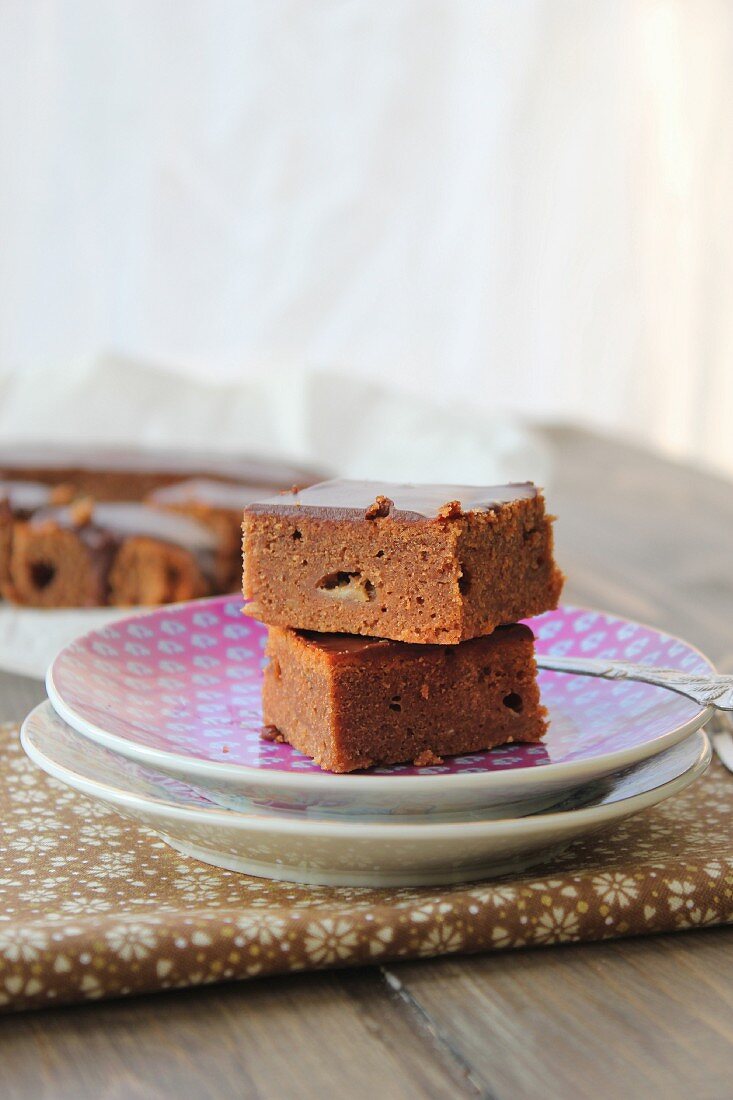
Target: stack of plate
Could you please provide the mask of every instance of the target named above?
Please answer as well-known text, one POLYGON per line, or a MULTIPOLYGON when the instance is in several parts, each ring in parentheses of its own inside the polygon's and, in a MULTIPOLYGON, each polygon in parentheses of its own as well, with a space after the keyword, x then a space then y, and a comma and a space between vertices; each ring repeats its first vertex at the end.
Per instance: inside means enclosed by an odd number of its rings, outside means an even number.
MULTIPOLYGON (((242 616, 239 599, 220 597, 133 616, 88 634, 62 651, 46 678, 50 701, 35 709, 22 728, 25 751, 44 770, 74 788, 147 825, 180 852, 218 866, 265 877, 331 885, 387 886, 449 883, 514 872, 546 860, 576 840, 680 792, 704 772, 710 760, 709 743, 700 729, 713 712, 669 691, 645 685, 549 672, 539 674, 543 701, 549 710, 550 729, 543 745, 513 745, 424 768, 397 766, 349 775, 329 775, 288 746, 261 740, 260 684, 265 628, 242 616)), ((688 644, 653 629, 603 613, 565 607, 532 620, 539 654, 629 659, 701 673, 712 670, 708 661, 688 644)))

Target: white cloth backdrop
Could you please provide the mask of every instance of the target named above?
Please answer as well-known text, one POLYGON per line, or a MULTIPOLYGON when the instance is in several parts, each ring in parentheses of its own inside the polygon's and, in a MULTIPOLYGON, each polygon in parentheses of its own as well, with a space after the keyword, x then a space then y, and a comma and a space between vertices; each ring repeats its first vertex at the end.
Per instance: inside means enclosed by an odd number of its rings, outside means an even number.
POLYGON ((0 372, 56 369, 110 351, 210 378, 245 381, 256 374, 324 367, 443 401, 453 396, 479 410, 515 409, 534 417, 581 420, 624 432, 733 472, 733 4, 722 0, 169 0, 3 0, 0 9, 0 372))

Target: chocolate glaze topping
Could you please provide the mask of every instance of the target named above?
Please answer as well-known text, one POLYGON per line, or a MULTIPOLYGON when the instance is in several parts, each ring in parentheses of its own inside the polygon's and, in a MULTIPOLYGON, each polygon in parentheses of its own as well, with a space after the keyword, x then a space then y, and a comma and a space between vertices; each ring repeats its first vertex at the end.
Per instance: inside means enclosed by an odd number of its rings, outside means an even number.
POLYGON ((16 480, 0 480, 0 500, 7 502, 12 514, 20 516, 29 515, 36 510, 45 506, 50 503, 52 495, 52 489, 48 486, 39 482, 16 480))
POLYGON ((88 526, 107 531, 122 538, 137 536, 145 536, 183 547, 193 552, 217 550, 217 540, 215 534, 206 526, 188 517, 147 507, 143 504, 122 502, 118 503, 100 503, 92 505, 89 523, 79 522, 79 513, 76 505, 51 508, 44 508, 34 513, 30 521, 32 527, 51 521, 64 528, 82 528, 88 526))
MULTIPOLYGON (((313 631, 296 631, 298 635, 313 648, 327 652, 337 658, 379 649, 391 648, 401 653, 408 654, 417 658, 431 650, 445 649, 446 646, 431 644, 416 645, 382 638, 336 633, 321 633, 313 631)), ((532 630, 523 623, 497 627, 491 636, 497 642, 510 635, 521 635, 532 636, 532 630)), ((474 639, 460 644, 470 645, 474 639)), ((456 650, 457 646, 449 646, 450 650, 456 650)))
POLYGON ((214 508, 239 512, 249 503, 271 492, 271 486, 260 484, 231 483, 200 478, 183 481, 157 490, 147 496, 147 501, 159 505, 202 504, 214 508))
POLYGON ((166 474, 177 480, 199 476, 210 477, 274 488, 309 481, 313 475, 303 468, 275 460, 261 460, 206 452, 107 447, 82 448, 71 445, 13 444, 0 447, 0 474, 10 478, 16 470, 30 475, 33 470, 38 480, 46 480, 45 473, 55 471, 71 472, 75 470, 99 472, 166 474))
POLYGON ((298 635, 314 648, 335 654, 361 653, 369 649, 384 648, 394 644, 390 640, 374 637, 334 633, 324 633, 312 631, 297 631, 298 635))
POLYGON ((449 485, 394 484, 379 482, 336 479, 318 484, 297 492, 283 493, 248 504, 245 511, 253 513, 308 514, 330 519, 375 519, 386 516, 406 521, 431 520, 475 512, 495 511, 516 500, 536 498, 538 489, 530 482, 484 487, 449 485))

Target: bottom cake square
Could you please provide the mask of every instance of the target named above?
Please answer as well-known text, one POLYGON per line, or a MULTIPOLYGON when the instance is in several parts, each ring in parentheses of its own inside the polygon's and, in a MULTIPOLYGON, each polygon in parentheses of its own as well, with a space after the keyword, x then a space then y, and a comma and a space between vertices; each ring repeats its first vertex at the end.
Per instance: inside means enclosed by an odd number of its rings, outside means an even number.
POLYGON ((342 773, 377 765, 412 762, 421 766, 440 762, 441 757, 484 750, 511 742, 538 742, 547 727, 537 685, 533 634, 527 626, 519 624, 497 628, 492 634, 453 645, 412 644, 359 636, 298 631, 276 627, 269 630, 263 686, 263 710, 267 736, 279 738, 315 760, 325 770, 342 773))

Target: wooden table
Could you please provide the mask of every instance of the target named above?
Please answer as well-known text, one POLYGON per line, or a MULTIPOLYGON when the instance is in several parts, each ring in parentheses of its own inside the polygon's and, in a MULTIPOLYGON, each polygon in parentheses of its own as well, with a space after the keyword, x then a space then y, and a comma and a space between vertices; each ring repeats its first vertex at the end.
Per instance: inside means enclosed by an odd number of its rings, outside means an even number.
MULTIPOLYGON (((4 1100, 176 1097, 185 1100, 234 1097, 375 1099, 434 1097, 540 1098, 605 1097, 717 1100, 733 1096, 733 930, 712 930, 623 941, 398 964, 369 969, 312 974, 7 1017, 0 1024, 0 1097, 4 1100)), ((575 431, 555 429, 544 433, 556 457, 550 500, 561 518, 557 526, 558 556, 570 577, 566 599, 623 613, 685 636, 716 660, 733 659, 733 486, 711 476, 666 462, 639 450, 575 431)), ((0 719, 19 718, 44 694, 41 684, 6 676, 0 678, 0 719)))

